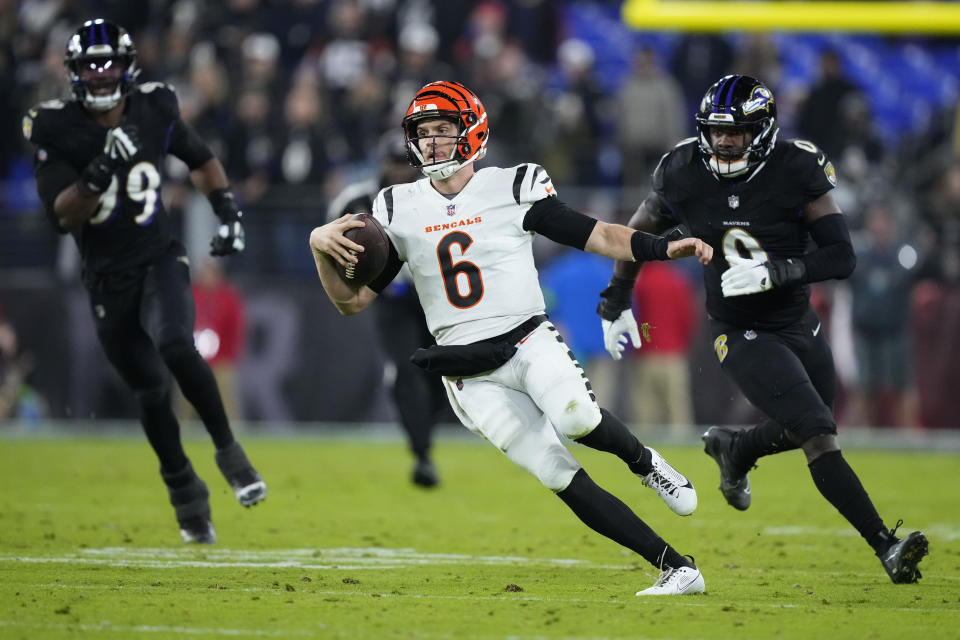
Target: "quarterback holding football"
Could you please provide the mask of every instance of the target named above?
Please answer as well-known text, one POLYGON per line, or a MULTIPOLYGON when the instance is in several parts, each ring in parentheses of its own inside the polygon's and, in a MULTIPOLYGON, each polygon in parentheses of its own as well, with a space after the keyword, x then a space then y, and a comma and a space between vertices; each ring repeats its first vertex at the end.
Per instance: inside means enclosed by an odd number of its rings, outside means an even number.
MULTIPOLYGON (((617 456, 678 515, 689 515, 697 507, 696 493, 691 483, 652 449, 644 446, 616 416, 599 407, 583 370, 544 313, 545 306, 531 247, 537 232, 558 243, 624 261, 673 259, 696 256, 702 264, 710 263, 712 248, 697 238, 668 239, 584 216, 561 201, 546 169, 534 164, 476 169, 473 164, 485 156, 490 134, 486 111, 476 94, 458 82, 431 82, 414 95, 402 123, 410 161, 427 176, 419 181, 385 187, 375 198, 372 214, 390 240, 385 268, 365 286, 353 288, 338 274, 364 250, 344 234, 363 223, 346 215, 312 231, 309 239, 322 285, 334 305, 344 315, 356 314, 370 306, 406 263, 437 346, 418 350, 411 359, 425 369, 441 375, 453 410, 466 427, 485 438, 556 494, 586 525, 635 552, 661 571, 656 583, 637 595, 678 595, 704 592, 704 579, 690 556, 683 556, 661 538, 624 503, 595 484, 557 435, 617 456)), ((640 345, 640 335, 631 335, 635 347, 640 345)))

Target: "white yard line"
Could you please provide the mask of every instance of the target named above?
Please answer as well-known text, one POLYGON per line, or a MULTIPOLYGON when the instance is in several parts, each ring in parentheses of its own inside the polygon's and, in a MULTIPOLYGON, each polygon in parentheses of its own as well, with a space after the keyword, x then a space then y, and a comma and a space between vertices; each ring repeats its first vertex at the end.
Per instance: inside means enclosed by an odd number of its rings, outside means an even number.
POLYGON ((178 568, 182 567, 215 568, 233 567, 244 568, 294 568, 324 570, 336 569, 349 570, 406 568, 420 566, 455 566, 470 565, 493 566, 545 566, 611 570, 634 570, 637 564, 610 565, 593 563, 585 560, 558 558, 536 558, 512 556, 485 556, 464 554, 421 553, 411 549, 357 548, 262 550, 234 550, 221 548, 197 549, 107 547, 100 549, 84 549, 79 552, 55 556, 34 556, 0 555, 0 563, 66 563, 157 568, 178 568))
POLYGON ((6 620, 0 620, 0 627, 74 631, 99 631, 125 634, 134 633, 172 633, 190 635, 206 635, 236 637, 250 636, 259 637, 315 637, 316 633, 309 631, 293 631, 289 630, 279 631, 267 631, 252 629, 233 629, 154 625, 115 625, 107 621, 94 624, 90 623, 61 624, 55 623, 34 623, 6 620))
MULTIPOLYGON (((590 570, 637 571, 639 563, 619 564, 601 564, 579 559, 432 553, 422 553, 409 548, 305 548, 264 550, 232 549, 218 547, 148 548, 107 547, 96 549, 83 549, 78 552, 45 556, 25 556, 0 553, 0 564, 69 564, 160 569, 203 568, 217 569, 232 568, 285 568, 322 571, 354 571, 400 569, 430 566, 470 566, 551 567, 590 570)), ((847 530, 809 527, 769 527, 762 530, 764 535, 828 535, 832 530, 838 537, 847 537, 847 530)), ((803 576, 841 575, 839 572, 810 571, 791 569, 780 572, 803 576)), ((876 574, 862 572, 852 573, 843 574, 872 579, 876 574)), ((960 581, 960 575, 938 575, 938 579, 960 581)), ((637 575, 654 579, 656 573, 642 569, 637 575)))
MULTIPOLYGON (((859 535, 853 528, 847 527, 839 528, 808 526, 769 526, 761 529, 761 535, 780 536, 820 536, 843 537, 855 537, 859 535)), ((921 529, 927 537, 938 541, 952 542, 960 539, 960 527, 955 523, 931 523, 921 529)), ((908 532, 914 529, 904 525, 900 530, 908 532)))

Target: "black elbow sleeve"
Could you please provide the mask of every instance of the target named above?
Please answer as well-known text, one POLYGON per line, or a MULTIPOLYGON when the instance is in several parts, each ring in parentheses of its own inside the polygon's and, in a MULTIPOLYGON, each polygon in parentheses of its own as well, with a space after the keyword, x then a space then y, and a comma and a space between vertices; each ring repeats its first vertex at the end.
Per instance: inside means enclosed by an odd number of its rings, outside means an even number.
POLYGON ((598 221, 573 209, 555 197, 548 197, 535 202, 526 213, 523 223, 524 230, 533 231, 555 242, 578 249, 583 250, 598 221))

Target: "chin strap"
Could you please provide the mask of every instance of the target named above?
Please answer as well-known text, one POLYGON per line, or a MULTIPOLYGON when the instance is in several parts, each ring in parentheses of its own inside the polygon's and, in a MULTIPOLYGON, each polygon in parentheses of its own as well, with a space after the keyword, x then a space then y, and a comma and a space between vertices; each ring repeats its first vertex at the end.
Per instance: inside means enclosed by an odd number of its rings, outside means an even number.
POLYGON ((737 177, 744 174, 750 167, 747 159, 744 157, 732 162, 727 162, 719 159, 717 155, 712 155, 707 162, 710 169, 717 175, 724 178, 737 177))
POLYGON ((118 105, 123 96, 119 83, 114 92, 108 95, 98 96, 91 94, 89 90, 85 90, 85 95, 83 101, 85 106, 96 111, 108 111, 118 105))
POLYGON ((464 166, 468 163, 460 163, 455 160, 449 160, 436 165, 430 166, 425 165, 421 166, 422 172, 428 177, 437 180, 444 180, 452 176, 464 166))

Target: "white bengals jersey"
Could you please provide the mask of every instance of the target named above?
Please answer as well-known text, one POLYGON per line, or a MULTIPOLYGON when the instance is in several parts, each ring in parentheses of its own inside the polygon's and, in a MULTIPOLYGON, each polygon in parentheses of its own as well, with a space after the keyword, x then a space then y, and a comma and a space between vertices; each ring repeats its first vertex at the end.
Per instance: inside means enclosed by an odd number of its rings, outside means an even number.
POLYGON ((435 190, 428 178, 383 189, 374 201, 373 214, 385 229, 400 258, 409 267, 430 330, 440 345, 466 344, 505 333, 532 316, 543 313, 545 307, 532 252, 533 232, 523 230, 524 216, 534 202, 557 194, 547 171, 535 164, 526 164, 506 169, 493 167, 478 170, 460 193, 449 199, 435 190))

